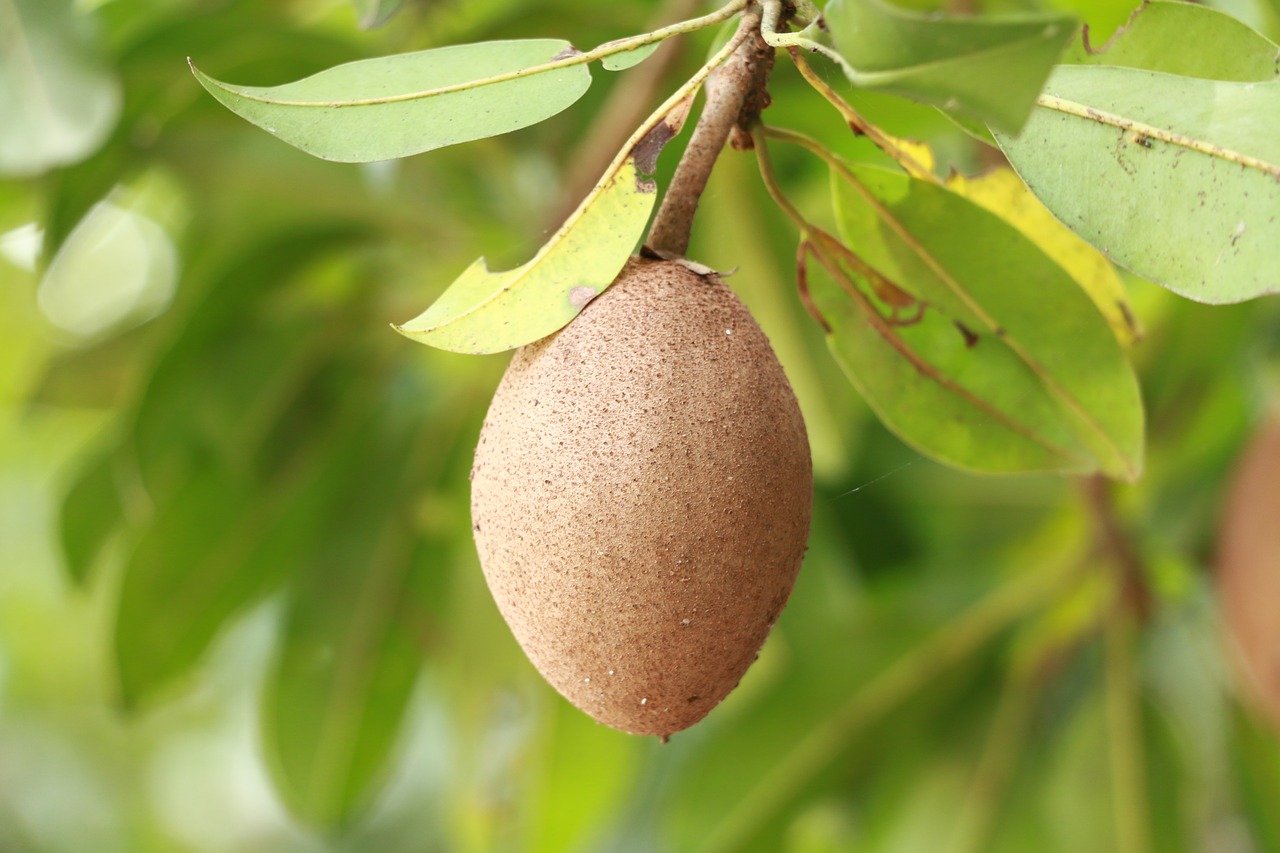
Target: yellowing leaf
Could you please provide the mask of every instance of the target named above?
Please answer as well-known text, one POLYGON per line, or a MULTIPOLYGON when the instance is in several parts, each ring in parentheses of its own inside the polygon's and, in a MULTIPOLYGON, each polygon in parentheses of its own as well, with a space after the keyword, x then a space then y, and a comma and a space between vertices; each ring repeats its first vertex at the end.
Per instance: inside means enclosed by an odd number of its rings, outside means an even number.
POLYGON ((529 262, 511 271, 491 272, 483 257, 472 264, 427 311, 395 329, 417 341, 449 351, 477 354, 498 352, 531 343, 562 328, 610 284, 622 268, 640 238, 656 200, 656 185, 650 177, 662 146, 679 132, 690 105, 686 99, 660 119, 635 145, 618 158, 579 207, 529 262))
POLYGON ((1030 191, 1010 168, 998 168, 972 178, 956 174, 947 179, 947 187, 1000 217, 1019 230, 1076 280, 1098 307, 1123 345, 1128 346, 1141 337, 1141 330, 1130 307, 1123 283, 1112 264, 1099 252, 1056 219, 1030 191))
POLYGON ((1097 473, 1132 481, 1142 468, 1143 414, 1137 381, 1121 347, 1091 301, 1065 271, 1011 224, 940 184, 870 167, 833 165, 833 200, 845 247, 830 240, 814 243, 812 251, 839 287, 815 278, 812 295, 838 361, 887 426, 923 453, 960 468, 996 473, 1034 472, 1097 473))

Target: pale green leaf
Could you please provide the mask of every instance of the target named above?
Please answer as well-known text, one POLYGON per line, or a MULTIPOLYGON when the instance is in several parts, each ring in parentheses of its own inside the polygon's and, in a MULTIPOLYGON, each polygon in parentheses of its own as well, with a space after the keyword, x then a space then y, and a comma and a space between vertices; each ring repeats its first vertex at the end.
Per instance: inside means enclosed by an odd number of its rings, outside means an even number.
POLYGON ((631 50, 610 54, 601 59, 601 63, 604 68, 611 71, 625 70, 639 64, 650 56, 660 46, 661 42, 654 42, 631 50))
POLYGON ((1233 303, 1280 290, 1280 98, 1280 81, 1250 83, 1211 81, 1126 68, 1070 66, 1055 71, 1027 127, 1016 137, 998 134, 999 143, 1024 181, 1057 217, 1117 263, 1188 298, 1210 303, 1233 303))
POLYGON ((975 18, 927 16, 901 9, 880 0, 832 0, 824 12, 833 42, 850 67, 851 82, 860 87, 879 89, 921 101, 986 123, 996 128, 1014 132, 1023 124, 1047 75, 1074 32, 1074 19, 1060 15, 975 18))
POLYGON ((120 84, 98 56, 84 18, 73 11, 70 0, 3 0, 0 4, 0 174, 35 175, 52 168, 78 162, 96 150, 110 132, 121 110, 120 84))
MULTIPOLYGON (((934 183, 872 168, 854 168, 835 177, 834 193, 842 232, 853 255, 835 268, 843 277, 841 290, 816 279, 813 299, 831 330, 829 341, 840 363, 888 426, 922 452, 959 467, 990 472, 1048 471, 1078 474, 1097 470, 1131 480, 1142 468, 1143 417, 1136 379, 1105 319, 1069 275, 1020 232, 990 212, 934 183)), ((827 246, 825 252, 838 257, 839 249, 827 246)))
POLYGON ((1236 18, 1205 6, 1173 0, 1147 0, 1104 46, 1090 50, 1084 42, 1074 45, 1066 61, 1088 64, 1121 66, 1209 79, 1247 82, 1271 79, 1280 75, 1280 47, 1236 18))
POLYGON ((508 350, 538 340, 564 327, 615 280, 640 238, 656 200, 656 184, 649 178, 662 146, 680 130, 688 102, 653 127, 625 156, 619 157, 579 207, 529 262, 511 271, 491 272, 483 258, 477 260, 422 314, 395 329, 416 341, 451 351, 478 354, 508 350))
POLYGON ((584 62, 552 63, 559 56, 572 54, 572 46, 563 40, 539 39, 468 44, 347 63, 292 83, 270 87, 237 86, 217 81, 191 66, 202 85, 228 108, 286 142, 323 159, 345 162, 366 162, 403 157, 454 144, 506 133, 547 119, 576 102, 591 84, 590 72, 584 62))

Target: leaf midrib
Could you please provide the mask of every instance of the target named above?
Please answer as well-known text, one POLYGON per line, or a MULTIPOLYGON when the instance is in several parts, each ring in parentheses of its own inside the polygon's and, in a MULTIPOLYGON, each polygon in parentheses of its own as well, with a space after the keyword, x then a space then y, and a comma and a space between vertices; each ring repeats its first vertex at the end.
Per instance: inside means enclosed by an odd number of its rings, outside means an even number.
POLYGON ((886 225, 917 255, 952 294, 1027 366, 1034 372, 1049 392, 1082 421, 1117 458, 1130 478, 1136 476, 1137 472, 1111 436, 1067 389, 1062 386, 1027 350, 1023 344, 999 324, 968 292, 897 217, 893 215, 853 173, 842 165, 837 165, 843 176, 872 208, 886 225))

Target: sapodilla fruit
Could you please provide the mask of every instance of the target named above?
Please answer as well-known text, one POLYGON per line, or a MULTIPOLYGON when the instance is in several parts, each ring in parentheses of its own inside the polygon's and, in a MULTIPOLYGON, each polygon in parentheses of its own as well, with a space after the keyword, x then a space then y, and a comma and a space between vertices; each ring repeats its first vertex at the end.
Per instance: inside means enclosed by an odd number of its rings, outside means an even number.
POLYGON ((1260 428, 1242 453, 1228 488, 1221 521, 1217 559, 1217 583, 1230 644, 1234 647, 1237 671, 1243 680, 1246 694, 1280 727, 1280 412, 1260 428))
POLYGON ((789 596, 806 547, 812 507, 812 468, 805 427, 792 390, 765 336, 743 304, 714 274, 701 275, 678 263, 632 258, 614 282, 562 331, 517 351, 500 383, 483 426, 472 472, 472 524, 482 567, 497 605, 531 662, 562 695, 598 721, 629 733, 666 736, 698 722, 734 688, 754 659, 789 596))

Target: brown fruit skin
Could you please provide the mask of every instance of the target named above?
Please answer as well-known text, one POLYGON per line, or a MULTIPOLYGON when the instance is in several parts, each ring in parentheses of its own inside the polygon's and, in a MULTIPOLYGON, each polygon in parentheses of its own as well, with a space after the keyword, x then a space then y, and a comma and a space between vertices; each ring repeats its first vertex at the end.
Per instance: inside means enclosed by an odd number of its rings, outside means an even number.
POLYGON ((635 734, 666 736, 698 722, 733 689, 754 659, 789 596, 805 550, 812 507, 812 466, 804 424, 793 393, 762 331, 736 296, 714 276, 701 276, 676 263, 632 258, 613 284, 561 332, 517 351, 495 395, 481 432, 472 473, 472 524, 482 566, 496 603, 531 662, 563 696, 602 723, 635 734))
POLYGON ((1241 455, 1227 493, 1222 515, 1217 563, 1218 589, 1229 636, 1247 695, 1280 727, 1280 414, 1275 415, 1259 430, 1241 455))

